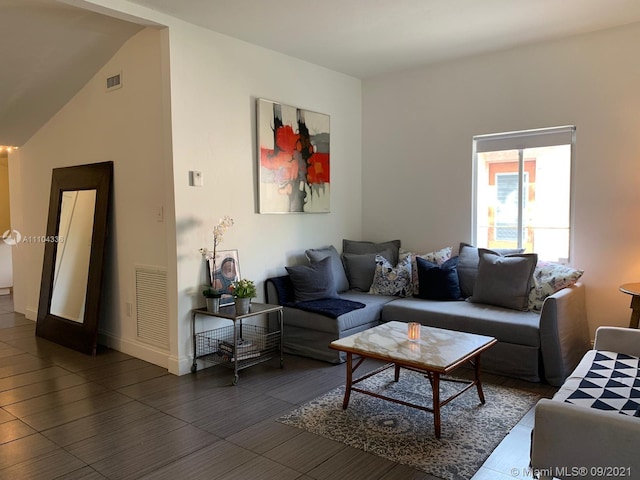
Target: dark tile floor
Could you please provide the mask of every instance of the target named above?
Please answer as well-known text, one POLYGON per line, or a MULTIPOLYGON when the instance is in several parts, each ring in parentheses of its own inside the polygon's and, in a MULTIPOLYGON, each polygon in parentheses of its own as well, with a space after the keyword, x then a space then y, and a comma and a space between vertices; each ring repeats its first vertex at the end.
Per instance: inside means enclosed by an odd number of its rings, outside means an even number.
MULTIPOLYGON (((275 418, 344 382, 344 365, 336 366, 299 357, 286 356, 284 369, 280 369, 277 360, 241 371, 239 385, 230 387, 231 372, 221 367, 208 368, 193 374, 178 377, 157 366, 112 350, 90 357, 35 337, 35 323, 14 312, 11 296, 0 296, 0 479, 202 479, 275 480, 298 479, 383 480, 434 479, 430 475, 318 436, 276 422, 275 418)), ((519 478, 510 471, 525 468, 528 461, 529 437, 532 416, 530 412, 509 434, 473 479, 519 478)), ((546 386, 486 375, 484 381, 502 383, 548 395, 554 391, 546 386)), ((523 471, 521 478, 531 478, 523 471)))

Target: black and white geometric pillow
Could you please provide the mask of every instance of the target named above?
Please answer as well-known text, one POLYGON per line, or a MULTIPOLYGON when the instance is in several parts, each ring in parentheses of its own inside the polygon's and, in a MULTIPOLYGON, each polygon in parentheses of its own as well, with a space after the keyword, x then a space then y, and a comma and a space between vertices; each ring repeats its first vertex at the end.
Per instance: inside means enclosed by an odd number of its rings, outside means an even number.
POLYGON ((566 402, 581 406, 617 412, 626 415, 637 416, 636 412, 640 411, 640 358, 613 352, 597 351, 593 363, 589 371, 576 390, 565 399, 566 402))

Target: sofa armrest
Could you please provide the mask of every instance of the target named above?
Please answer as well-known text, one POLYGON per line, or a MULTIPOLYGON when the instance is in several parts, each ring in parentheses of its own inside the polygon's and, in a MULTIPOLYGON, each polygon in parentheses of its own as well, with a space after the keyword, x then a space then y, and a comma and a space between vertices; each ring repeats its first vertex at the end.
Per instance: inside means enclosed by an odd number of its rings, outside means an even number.
POLYGON ((295 301, 295 296, 292 282, 289 275, 284 275, 276 277, 272 277, 265 280, 265 296, 266 302, 270 304, 285 305, 286 303, 295 301))
POLYGON ((577 365, 586 351, 590 349, 590 342, 586 311, 585 288, 580 282, 557 292, 547 298, 544 303, 540 316, 540 340, 546 381, 553 386, 560 386, 577 365))
POLYGON ((620 327, 599 327, 596 331, 594 349, 599 350, 610 351, 640 357, 640 330, 620 327))
POLYGON ((630 470, 624 471, 626 478, 634 478, 640 474, 640 457, 637 453, 637 447, 640 443, 640 418, 585 407, 554 400, 541 399, 535 407, 535 425, 532 432, 531 455, 531 468, 543 470, 550 469, 554 476, 562 478, 562 475, 554 475, 563 468, 568 469, 569 475, 572 468, 587 467, 587 474, 579 478, 604 478, 604 474, 597 475, 597 467, 617 467, 630 470))

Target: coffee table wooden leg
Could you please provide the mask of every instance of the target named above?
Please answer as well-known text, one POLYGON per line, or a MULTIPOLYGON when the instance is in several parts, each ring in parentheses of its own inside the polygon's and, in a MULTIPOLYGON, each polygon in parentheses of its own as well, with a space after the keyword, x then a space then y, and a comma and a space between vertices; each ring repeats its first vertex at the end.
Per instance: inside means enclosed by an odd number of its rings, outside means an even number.
POLYGON ((474 362, 475 372, 475 381, 478 393, 479 398, 482 404, 485 404, 485 399, 480 378, 480 355, 477 355, 474 362))
POLYGON ((352 366, 353 360, 353 356, 351 352, 347 352, 346 365, 346 382, 345 393, 343 403, 343 409, 347 409, 350 397, 351 390, 352 386, 353 374, 353 370, 352 366))
POLYGON ((440 394, 439 390, 440 378, 440 373, 433 373, 432 378, 433 406, 435 433, 436 439, 441 437, 441 414, 440 394))
POLYGON ((400 368, 402 368, 397 364, 395 364, 394 381, 397 382, 399 381, 400 372, 400 368))

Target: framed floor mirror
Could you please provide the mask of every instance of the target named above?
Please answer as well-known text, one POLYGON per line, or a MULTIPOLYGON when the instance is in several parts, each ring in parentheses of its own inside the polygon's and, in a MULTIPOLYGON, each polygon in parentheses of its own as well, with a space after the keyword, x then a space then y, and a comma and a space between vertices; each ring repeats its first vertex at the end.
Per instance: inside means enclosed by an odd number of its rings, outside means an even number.
POLYGON ((106 251, 113 170, 113 162, 98 163, 53 169, 40 294, 36 330, 36 335, 73 349, 92 355, 96 354, 98 329, 101 310, 105 256, 106 251))

